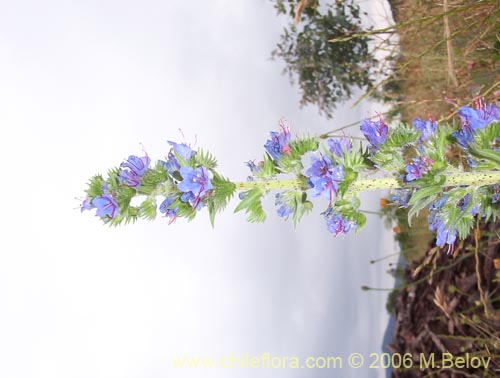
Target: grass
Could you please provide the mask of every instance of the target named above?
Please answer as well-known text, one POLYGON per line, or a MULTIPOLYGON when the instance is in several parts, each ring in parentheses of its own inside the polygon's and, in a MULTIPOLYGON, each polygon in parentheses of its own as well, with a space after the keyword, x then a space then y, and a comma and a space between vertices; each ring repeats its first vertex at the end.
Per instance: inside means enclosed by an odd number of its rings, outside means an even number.
MULTIPOLYGON (((402 282, 388 297, 387 307, 390 312, 396 311, 398 321, 391 351, 402 353, 410 352, 414 356, 451 351, 457 356, 465 354, 493 356, 494 367, 488 371, 427 369, 426 371, 394 371, 393 377, 455 376, 460 377, 494 377, 498 373, 493 369, 500 369, 500 270, 493 263, 500 255, 499 224, 477 223, 474 235, 459 243, 453 257, 434 247, 434 235, 427 230, 426 214, 413 221, 410 229, 407 219, 407 211, 383 200, 382 212, 388 225, 396 225, 393 230, 408 266, 398 266, 394 272, 402 282)), ((378 96, 394 106, 387 118, 396 117, 408 122, 417 117, 450 120, 460 106, 472 104, 483 96, 490 103, 500 98, 500 1, 488 0, 471 1, 457 0, 426 1, 422 0, 390 0, 396 26, 382 31, 379 36, 395 33, 399 35, 399 42, 389 59, 393 64, 393 73, 381 82, 376 89, 378 96)))
POLYGON ((384 98, 395 102, 394 112, 401 114, 403 120, 411 120, 417 117, 432 116, 437 119, 448 119, 454 115, 459 106, 470 103, 478 96, 484 96, 491 99, 500 97, 500 33, 499 35, 500 2, 494 0, 472 1, 456 1, 392 0, 391 4, 396 23, 400 24, 411 23, 406 27, 398 29, 400 50, 391 57, 395 63, 395 71, 385 84, 381 94, 384 98), (417 20, 434 15, 435 19, 425 22, 417 22, 417 20))

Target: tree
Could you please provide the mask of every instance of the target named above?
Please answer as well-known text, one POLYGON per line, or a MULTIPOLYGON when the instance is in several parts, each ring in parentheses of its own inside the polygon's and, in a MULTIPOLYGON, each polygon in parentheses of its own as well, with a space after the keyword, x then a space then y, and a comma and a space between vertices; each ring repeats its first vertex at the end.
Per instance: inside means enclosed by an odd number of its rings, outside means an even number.
POLYGON ((286 65, 283 73, 288 74, 292 83, 297 81, 302 93, 301 106, 312 104, 317 105, 321 114, 331 117, 337 103, 350 98, 354 87, 363 88, 370 88, 373 83, 372 69, 377 62, 369 50, 368 37, 354 38, 344 42, 333 43, 328 41, 333 39, 352 35, 363 31, 361 23, 361 13, 359 7, 350 0, 342 1, 320 7, 317 0, 276 0, 275 8, 279 14, 289 15, 295 20, 286 27, 276 48, 272 53, 273 59, 283 59, 286 65))

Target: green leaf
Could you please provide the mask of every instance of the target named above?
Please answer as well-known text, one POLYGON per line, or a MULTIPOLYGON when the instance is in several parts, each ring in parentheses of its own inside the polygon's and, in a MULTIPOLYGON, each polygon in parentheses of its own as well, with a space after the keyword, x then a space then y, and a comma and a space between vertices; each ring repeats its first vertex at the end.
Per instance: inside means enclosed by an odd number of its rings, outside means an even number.
POLYGON ((168 174, 164 167, 161 163, 157 163, 154 168, 147 169, 143 176, 141 180, 141 184, 138 188, 138 192, 142 194, 150 195, 157 189, 158 185, 162 183, 166 183, 170 179, 168 174))
POLYGON ((212 182, 214 187, 212 195, 207 199, 207 205, 212 226, 214 226, 215 215, 224 209, 234 194, 236 187, 234 183, 227 179, 215 173, 212 182))
POLYGON ((277 173, 280 173, 280 171, 276 164, 270 156, 266 153, 264 156, 264 159, 262 165, 262 169, 260 173, 256 175, 257 177, 265 179, 269 179, 274 177, 277 173))
POLYGON ((301 220, 303 216, 311 212, 313 208, 313 206, 312 202, 308 201, 307 198, 307 194, 304 192, 300 193, 299 191, 297 194, 296 205, 296 207, 294 211, 293 216, 294 227, 298 226, 297 225, 301 220))
POLYGON ((104 179, 101 175, 97 175, 93 177, 89 181, 88 185, 88 189, 86 191, 87 194, 90 198, 94 198, 99 196, 103 194, 102 187, 104 183, 104 179))
POLYGON ((246 192, 245 191, 246 195, 240 203, 236 208, 234 212, 238 212, 244 210, 247 215, 248 213, 248 218, 247 218, 249 222, 264 222, 266 218, 266 214, 262 208, 261 199, 263 195, 262 189, 256 187, 246 192))
POLYGON ((302 160, 302 156, 308 152, 316 151, 319 147, 319 141, 317 137, 312 137, 306 136, 304 137, 298 138, 290 141, 289 145, 290 149, 289 153, 286 153, 281 156, 278 163, 279 167, 285 172, 299 174, 303 168, 302 160))
POLYGON ((488 160, 490 163, 494 164, 496 168, 500 168, 500 152, 494 150, 488 149, 472 148, 471 150, 471 154, 477 157, 488 160))
POLYGON ((217 166, 217 161, 215 157, 209 152, 199 148, 196 154, 195 153, 193 159, 195 167, 197 167, 202 166, 207 168, 210 170, 214 170, 217 166))
POLYGON ((139 216, 144 219, 149 220, 153 220, 156 218, 157 210, 157 206, 155 197, 148 197, 148 198, 144 200, 141 204, 139 208, 139 216))
POLYGON ((420 211, 428 206, 436 200, 438 194, 443 190, 441 185, 432 185, 434 186, 422 187, 414 192, 409 201, 408 223, 411 227, 411 221, 420 211))

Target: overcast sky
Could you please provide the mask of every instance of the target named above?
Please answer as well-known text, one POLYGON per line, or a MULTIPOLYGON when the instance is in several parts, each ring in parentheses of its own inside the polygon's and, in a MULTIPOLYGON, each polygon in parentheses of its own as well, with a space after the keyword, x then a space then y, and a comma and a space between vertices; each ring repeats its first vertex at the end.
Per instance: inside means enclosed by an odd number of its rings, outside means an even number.
MULTIPOLYGON (((269 0, 170 1, 0 1, 0 141, 4 172, 1 189, 4 215, 0 257, 0 377, 264 377, 331 377, 332 370, 175 370, 171 358, 179 355, 221 357, 229 354, 326 355, 379 352, 388 317, 385 310, 386 293, 361 292, 360 285, 391 287, 394 281, 386 273, 388 261, 370 266, 369 260, 394 252, 392 237, 377 217, 368 215, 368 226, 359 234, 335 239, 327 232, 318 206, 294 231, 292 224, 276 218, 271 198, 265 203, 269 214, 266 224, 246 224, 243 214, 232 214, 236 201, 217 220, 213 230, 204 212, 190 224, 181 219, 169 226, 164 218, 111 230, 90 213, 81 215, 78 208, 88 178, 117 165, 130 154, 141 154, 143 147, 153 159, 164 157, 168 151, 167 140, 182 141, 208 149, 218 158, 221 174, 242 181, 248 174, 243 162, 261 157, 268 132, 277 128, 279 117, 286 116, 294 133, 321 133, 369 116, 382 106, 368 103, 354 109, 345 103, 330 122, 318 116, 315 108, 298 109, 299 93, 281 73, 282 63, 268 60, 283 26, 269 0)), ((343 369, 339 377, 373 377, 377 371, 343 369)), ((363 208, 377 210, 379 192, 365 196, 363 208)), ((379 8, 370 15, 386 16, 379 8)))

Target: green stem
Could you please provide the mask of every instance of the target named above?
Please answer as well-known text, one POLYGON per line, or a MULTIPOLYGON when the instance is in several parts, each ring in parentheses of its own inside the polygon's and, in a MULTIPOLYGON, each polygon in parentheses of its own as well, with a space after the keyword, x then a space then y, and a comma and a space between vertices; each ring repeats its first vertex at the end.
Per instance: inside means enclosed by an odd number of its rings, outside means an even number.
MULTIPOLYGON (((500 171, 482 171, 480 172, 471 172, 451 174, 446 177, 446 181, 444 186, 479 186, 500 184, 500 171)), ((308 188, 303 180, 295 179, 288 179, 286 180, 258 181, 244 182, 239 182, 235 183, 237 190, 249 190, 255 188, 260 188, 264 190, 291 189, 307 190, 308 188)), ((363 179, 359 179, 351 184, 350 190, 357 192, 359 191, 398 188, 404 188, 397 179, 388 177, 389 178, 363 179)))

